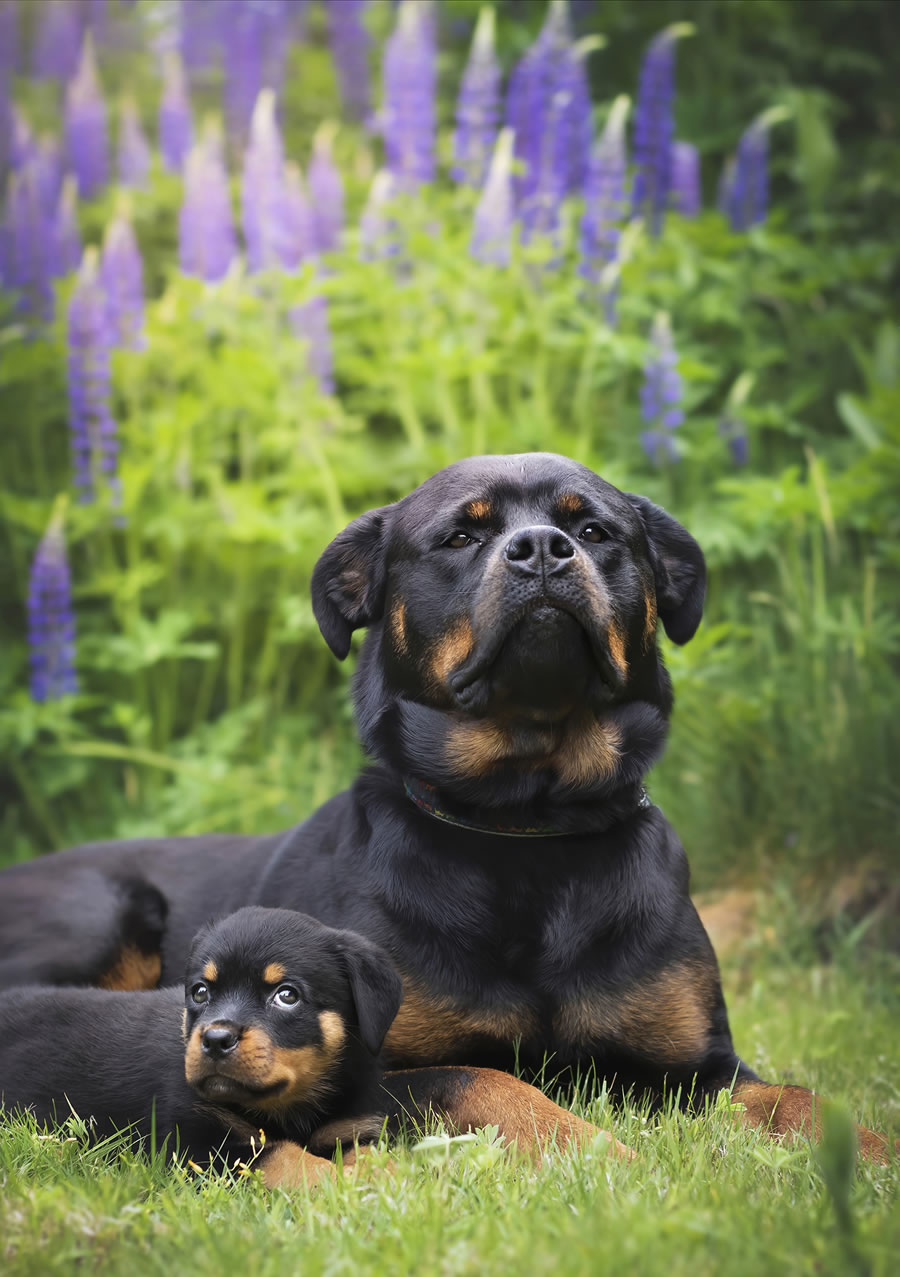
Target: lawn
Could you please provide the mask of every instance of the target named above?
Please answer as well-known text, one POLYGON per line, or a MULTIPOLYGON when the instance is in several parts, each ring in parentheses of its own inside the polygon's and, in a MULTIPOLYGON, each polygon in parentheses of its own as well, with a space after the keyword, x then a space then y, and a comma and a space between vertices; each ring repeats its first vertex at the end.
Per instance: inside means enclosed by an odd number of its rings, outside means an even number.
MULTIPOLYGON (((637 1105, 613 1112, 596 1089, 587 1087, 575 1105, 638 1152, 630 1165, 613 1164, 596 1152, 552 1156, 538 1169, 515 1158, 487 1133, 452 1142, 428 1139, 392 1151, 389 1169, 376 1157, 365 1171, 309 1196, 267 1192, 251 1177, 209 1176, 83 1145, 75 1130, 47 1136, 20 1122, 0 1134, 0 1265, 7 1274, 69 1272, 86 1265, 96 1274, 199 1272, 284 1273, 592 1272, 658 1274, 895 1273, 900 1255, 900 1166, 851 1168, 841 1136, 840 1111, 827 1131, 825 1153, 804 1143, 785 1147, 739 1127, 725 1106, 701 1121, 675 1114, 647 1115, 637 1105), (826 1189, 823 1160, 835 1188, 826 1189)), ((825 959, 798 924, 786 889, 760 898, 752 933, 725 961, 724 976, 736 1042, 750 1063, 766 1077, 808 1082, 881 1130, 900 1128, 900 1085, 896 1070, 900 1000, 898 960, 852 932, 833 942, 825 959)))

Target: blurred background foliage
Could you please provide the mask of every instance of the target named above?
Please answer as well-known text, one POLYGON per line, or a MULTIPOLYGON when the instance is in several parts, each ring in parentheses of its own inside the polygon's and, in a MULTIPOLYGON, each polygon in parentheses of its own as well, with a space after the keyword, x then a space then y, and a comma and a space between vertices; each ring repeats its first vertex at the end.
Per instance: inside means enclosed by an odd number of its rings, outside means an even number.
MULTIPOLYGON (((885 0, 572 0, 578 34, 602 33, 608 43, 589 58, 596 133, 618 93, 634 95, 642 52, 667 23, 690 20, 697 30, 678 47, 676 134, 699 147, 705 208, 696 218, 669 214, 661 238, 631 234, 614 329, 586 302, 573 259, 577 201, 565 209, 562 259, 539 266, 539 247, 516 248, 508 268, 485 266, 468 252, 477 193, 448 181, 454 103, 479 4, 440 0, 439 180, 391 208, 404 259, 361 260, 358 221, 381 151, 373 132, 343 118, 322 6, 310 4, 305 33, 288 48, 281 117, 287 155, 306 167, 315 128, 342 119, 333 147, 347 187, 348 228, 323 277, 306 268, 250 289, 240 268, 212 287, 179 272, 176 240, 182 182, 155 164, 149 185, 130 197, 147 292, 145 349, 113 354, 113 412, 119 427, 123 505, 69 503, 65 526, 77 621, 78 694, 38 705, 29 695, 25 608, 32 559, 58 494, 70 490, 64 280, 53 326, 35 337, 8 298, 0 322, 0 507, 3 537, 0 672, 0 857, 7 861, 96 836, 272 829, 293 823, 348 782, 361 763, 348 702, 350 666, 334 662, 317 632, 308 602, 311 568, 327 541, 357 512, 399 497, 438 468, 467 453, 548 449, 578 458, 616 484, 660 500, 696 535, 710 560, 710 591, 704 627, 684 650, 665 645, 678 696, 669 750, 649 786, 680 832, 702 882, 787 864, 820 870, 894 851, 898 811, 900 497, 900 220, 898 6, 885 0), (670 315, 685 393, 678 461, 656 467, 641 448, 640 383, 654 314, 670 315), (774 105, 790 114, 771 134, 771 207, 765 224, 738 235, 715 208, 718 175, 748 122, 774 105), (321 293, 328 301, 336 390, 326 394, 309 374, 287 310, 321 293), (720 426, 737 415, 746 434, 747 464, 737 465, 720 426)), ((141 0, 123 16, 139 36, 99 50, 100 79, 113 117, 123 89, 135 94, 147 132, 155 136, 160 62, 144 40, 162 6, 141 0)), ((546 15, 543 0, 497 3, 497 51, 506 72, 533 40, 546 15)), ((36 129, 60 130, 60 86, 17 74, 12 93, 36 129)), ((84 243, 99 243, 120 194, 112 186, 78 207, 84 243)), ((373 78, 394 14, 389 0, 374 0, 369 13, 373 78)), ((195 117, 220 107, 221 71, 193 78, 195 117)), ((23 42, 34 39, 35 5, 20 5, 23 42)))

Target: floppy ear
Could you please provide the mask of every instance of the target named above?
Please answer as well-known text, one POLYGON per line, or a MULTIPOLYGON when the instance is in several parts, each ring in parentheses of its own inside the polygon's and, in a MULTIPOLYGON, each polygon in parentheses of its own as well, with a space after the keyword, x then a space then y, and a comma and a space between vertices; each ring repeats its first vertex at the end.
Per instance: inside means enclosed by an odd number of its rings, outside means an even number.
POLYGON ((384 950, 354 932, 342 932, 341 947, 350 981, 362 1041, 372 1054, 377 1054, 380 1050, 387 1032, 397 1013, 403 998, 403 984, 390 959, 384 950))
POLYGON ((695 539, 667 512, 644 497, 633 494, 625 494, 642 517, 649 543, 656 585, 658 614, 670 639, 681 646, 694 636, 701 619, 706 588, 706 569, 704 555, 695 539))
POLYGON ((312 576, 311 591, 313 610, 320 629, 332 652, 342 661, 348 655, 352 632, 379 619, 384 607, 385 576, 384 559, 387 518, 390 505, 360 515, 333 540, 318 560, 312 576))

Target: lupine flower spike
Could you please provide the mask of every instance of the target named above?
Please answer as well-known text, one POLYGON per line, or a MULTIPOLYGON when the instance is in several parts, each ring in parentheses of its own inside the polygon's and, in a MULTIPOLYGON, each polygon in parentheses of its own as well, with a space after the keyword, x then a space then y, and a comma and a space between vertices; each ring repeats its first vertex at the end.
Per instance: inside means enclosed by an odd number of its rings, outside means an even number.
POLYGON ((388 212, 389 205, 396 195, 396 187, 392 174, 384 169, 375 175, 369 191, 368 198, 360 219, 360 246, 362 261, 372 261, 396 255, 398 248, 393 221, 388 212))
POLYGON ((55 211, 59 198, 63 180, 61 147, 58 140, 51 135, 43 135, 39 140, 33 154, 33 165, 40 200, 45 211, 49 213, 55 211))
POLYGON ((138 244, 126 208, 122 208, 108 226, 104 238, 100 275, 107 299, 107 310, 111 345, 127 350, 142 350, 145 344, 143 329, 144 319, 143 268, 138 244))
POLYGON ((788 117, 787 108, 775 107, 762 113, 744 132, 739 142, 736 157, 731 168, 727 169, 720 195, 720 204, 730 221, 733 230, 740 232, 765 222, 768 209, 768 131, 771 126, 788 117))
POLYGON ((689 142, 677 141, 672 145, 671 164, 671 207, 686 217, 695 217, 700 213, 701 204, 699 154, 696 147, 689 142))
POLYGON ((53 314, 53 290, 51 280, 51 257, 46 248, 51 236, 51 220, 44 207, 33 161, 11 177, 8 190, 5 233, 7 259, 4 270, 5 283, 19 295, 18 304, 22 312, 34 319, 49 320, 53 314))
POLYGON ((672 146, 674 139, 675 48, 677 39, 692 34, 694 29, 690 23, 675 23, 661 31, 650 43, 642 63, 635 114, 634 155, 636 170, 633 195, 633 213, 643 218, 653 236, 660 234, 668 201, 672 177, 672 146))
POLYGON ((346 111, 354 120, 365 121, 371 109, 371 97, 369 57, 371 39, 364 22, 364 16, 370 0, 328 0, 327 9, 330 41, 342 102, 346 111))
POLYGON ((120 502, 120 487, 117 475, 118 441, 110 403, 110 333, 106 295, 100 281, 97 249, 89 248, 85 253, 76 285, 70 300, 68 316, 68 371, 69 417, 75 487, 82 503, 96 500, 100 478, 106 480, 114 505, 120 502))
POLYGON ((82 259, 82 246, 76 211, 77 203, 77 185, 74 177, 70 176, 65 179, 54 216, 51 257, 53 275, 60 277, 65 277, 77 270, 82 259))
POLYGON ((473 257, 487 264, 507 267, 511 257, 515 202, 512 171, 514 147, 514 136, 511 129, 505 128, 499 133, 485 184, 475 211, 470 251, 473 257))
POLYGON ((500 92, 501 74, 495 51, 495 10, 486 8, 481 11, 475 31, 468 61, 463 76, 457 105, 453 176, 458 181, 479 189, 484 183, 497 137, 500 108, 500 92))
POLYGON ((78 65, 81 36, 79 8, 69 0, 46 0, 39 8, 38 28, 33 54, 33 69, 37 78, 67 81, 75 72, 78 65))
POLYGON ((78 684, 74 663, 76 630, 71 598, 71 585, 63 532, 65 503, 63 498, 58 502, 31 566, 27 599, 27 608, 31 695, 36 702, 43 703, 77 692, 78 684))
POLYGON ((275 93, 268 88, 260 92, 254 109, 250 129, 250 140, 245 154, 241 188, 243 225, 248 269, 252 272, 286 266, 289 254, 283 145, 276 117, 275 93))
POLYGON ((677 461, 679 454, 672 434, 683 423, 682 396, 682 381, 677 369, 677 358, 669 318, 665 313, 659 312, 654 319, 650 337, 651 349, 644 371, 644 381, 641 392, 641 415, 648 428, 641 435, 642 446, 650 459, 657 465, 677 461))
POLYGON ((296 335, 306 343, 307 368, 323 394, 333 394, 335 387, 333 373, 333 361, 327 302, 323 296, 317 296, 308 302, 291 310, 291 322, 296 335))
POLYGON ((164 165, 172 172, 181 173, 188 153, 193 142, 193 125, 191 107, 182 62, 177 53, 169 50, 164 61, 163 91, 159 111, 159 144, 164 165))
POLYGON ((585 187, 585 207, 580 229, 579 250, 579 272, 588 283, 588 293, 597 296, 603 305, 607 323, 612 327, 616 320, 616 302, 618 290, 618 263, 621 235, 621 225, 626 215, 626 159, 625 124, 630 103, 626 96, 620 96, 613 104, 604 131, 593 150, 585 187))
POLYGON ((435 178, 435 120, 436 56, 433 16, 423 0, 401 0, 395 29, 386 44, 383 63, 384 91, 383 126, 387 167, 400 189, 412 189, 435 178))
POLYGON ((65 131, 67 167, 77 178, 81 198, 90 198, 107 180, 108 150, 106 109, 98 80, 92 40, 89 32, 84 39, 78 71, 67 87, 65 114, 65 131))
POLYGON ((719 435, 724 440, 728 447, 735 465, 741 467, 747 464, 749 457, 749 443, 747 427, 743 417, 743 408, 756 380, 755 374, 751 372, 744 372, 737 379, 729 392, 723 413, 718 426, 719 435))
POLYGON ((188 157, 186 168, 184 198, 179 217, 179 260, 182 272, 215 283, 224 277, 236 255, 236 242, 228 180, 223 158, 220 135, 208 132, 202 141, 193 147, 188 157))
POLYGON ((150 148, 142 128, 137 108, 133 100, 126 100, 122 105, 119 122, 118 157, 118 165, 119 179, 122 185, 135 188, 146 187, 151 161, 150 148))
POLYGON ((344 224, 344 186, 342 177, 332 157, 331 142, 334 132, 333 126, 325 124, 319 128, 313 140, 313 149, 307 172, 307 180, 311 205, 315 224, 316 249, 320 253, 332 252, 338 247, 344 224))
POLYGON ((318 248, 316 222, 300 169, 296 164, 287 163, 284 170, 285 200, 285 252, 283 263, 286 269, 295 270, 305 261, 316 258, 318 248))

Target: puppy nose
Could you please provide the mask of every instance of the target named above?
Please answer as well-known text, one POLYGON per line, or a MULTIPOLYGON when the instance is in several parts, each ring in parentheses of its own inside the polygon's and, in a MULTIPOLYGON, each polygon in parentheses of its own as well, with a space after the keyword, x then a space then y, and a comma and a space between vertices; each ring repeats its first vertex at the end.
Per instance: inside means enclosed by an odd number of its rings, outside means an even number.
POLYGON ((239 1034, 234 1028, 224 1025, 213 1025, 204 1030, 202 1037, 202 1044, 205 1052, 213 1056, 221 1056, 233 1051, 239 1042, 239 1034))
POLYGON ((536 526, 518 531, 507 542, 504 552, 507 561, 512 569, 524 575, 557 575, 567 570, 575 555, 575 546, 569 537, 559 529, 551 526, 536 526))

